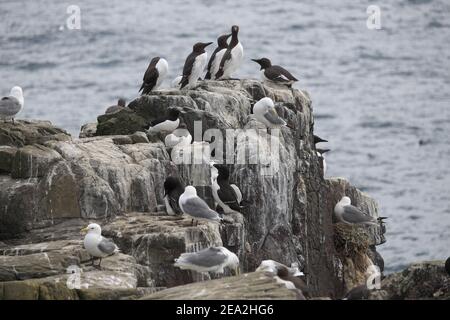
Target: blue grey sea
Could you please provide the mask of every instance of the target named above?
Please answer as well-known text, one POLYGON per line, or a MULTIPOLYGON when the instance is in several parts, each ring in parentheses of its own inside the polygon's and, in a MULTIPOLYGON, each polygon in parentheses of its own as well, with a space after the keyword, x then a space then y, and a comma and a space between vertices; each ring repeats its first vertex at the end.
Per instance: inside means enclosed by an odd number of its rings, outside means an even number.
POLYGON ((415 261, 447 258, 450 254, 450 14, 450 2, 443 0, 420 0, 274 1, 262 0, 180 1, 96 0, 49 1, 0 0, 0 95, 6 95, 14 84, 23 86, 26 105, 18 118, 47 119, 77 136, 81 125, 92 121, 121 96, 130 101, 136 97, 144 72, 152 56, 164 56, 170 63, 170 76, 165 85, 181 72, 185 57, 190 53, 193 43, 200 41, 215 41, 217 36, 229 31, 231 25, 238 24, 246 59, 237 76, 241 78, 259 78, 259 68, 250 58, 268 57, 276 64, 284 66, 300 79, 296 86, 309 92, 313 101, 316 134, 329 140, 328 147, 333 150, 327 154, 328 176, 345 176, 355 185, 378 200, 381 215, 388 216, 387 242, 378 248, 385 259, 388 272, 396 271, 415 261), (368 5, 377 5, 380 10, 380 29, 368 29, 366 22, 368 5), (80 8, 80 29, 69 29, 66 20, 71 18, 66 8, 73 4, 80 8))

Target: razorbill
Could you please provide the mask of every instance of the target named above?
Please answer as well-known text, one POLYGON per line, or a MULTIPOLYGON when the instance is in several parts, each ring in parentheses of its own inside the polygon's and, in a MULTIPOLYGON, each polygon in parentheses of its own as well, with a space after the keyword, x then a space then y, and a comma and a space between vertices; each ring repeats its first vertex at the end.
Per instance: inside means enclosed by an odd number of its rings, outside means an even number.
POLYGON ((23 95, 22 88, 18 86, 14 86, 10 91, 10 95, 3 97, 0 101, 0 119, 3 119, 6 123, 6 120, 11 120, 14 125, 14 116, 20 112, 24 104, 24 99, 23 95))
POLYGON ((157 119, 153 121, 152 121, 148 129, 148 132, 164 132, 171 133, 176 129, 178 128, 180 121, 179 116, 180 112, 178 109, 174 108, 169 108, 166 116, 157 119))
POLYGON ((192 137, 188 130, 187 131, 187 127, 185 123, 181 123, 178 128, 174 130, 171 134, 168 134, 165 138, 165 144, 166 148, 172 148, 178 145, 190 145, 192 142, 192 137))
POLYGON ((229 268, 234 271, 235 275, 240 275, 239 260, 236 254, 221 246, 219 247, 210 247, 196 252, 182 253, 179 258, 175 259, 174 266, 178 267, 183 270, 193 270, 201 273, 204 272, 224 273, 224 268, 229 268))
POLYGON ((364 213, 359 209, 351 204, 351 199, 345 195, 335 206, 334 211, 336 217, 339 222, 341 222, 352 225, 367 225, 378 226, 379 224, 376 218, 364 213))
POLYGON ((182 215, 182 212, 179 206, 179 199, 181 195, 184 191, 184 187, 179 178, 169 176, 164 183, 164 189, 165 191, 164 195, 164 199, 166 210, 168 215, 182 215))
POLYGON ((158 57, 154 57, 151 61, 145 73, 143 78, 143 82, 138 92, 142 91, 142 94, 149 94, 153 90, 158 88, 168 73, 168 64, 165 59, 158 57))
POLYGON ((278 115, 275 109, 272 99, 268 97, 264 97, 254 104, 253 109, 253 113, 256 119, 257 120, 262 123, 269 128, 279 128, 283 126, 286 126, 286 122, 280 117, 278 115))
POLYGON ((324 177, 325 175, 327 170, 327 166, 326 161, 324 156, 325 155, 323 154, 331 150, 329 149, 323 149, 317 148, 316 151, 318 156, 321 161, 323 172, 324 177))
POLYGON ((189 84, 189 87, 194 87, 202 73, 205 68, 207 61, 207 54, 205 48, 213 42, 203 43, 199 43, 194 44, 192 53, 187 57, 184 65, 182 78, 180 82, 180 89, 184 88, 185 86, 189 84))
POLYGON ((105 114, 112 114, 117 112, 121 110, 126 107, 126 100, 122 98, 120 98, 117 103, 117 105, 111 106, 106 109, 105 114))
POLYGON ((207 72, 205 76, 205 79, 213 79, 214 81, 216 73, 219 69, 222 58, 228 47, 227 39, 232 35, 230 34, 226 34, 228 35, 221 35, 217 40, 218 47, 215 49, 211 56, 207 66, 207 72))
POLYGON ((222 58, 220 63, 219 68, 215 76, 215 79, 230 79, 232 73, 236 71, 240 66, 242 62, 244 54, 242 44, 239 42, 238 37, 239 27, 235 24, 231 29, 232 37, 229 45, 222 58))
POLYGON ((225 214, 236 212, 240 212, 241 208, 240 203, 242 200, 242 194, 238 187, 234 184, 230 184, 229 179, 229 172, 228 168, 224 165, 218 164, 211 164, 211 169, 212 191, 213 197, 218 206, 222 209, 225 214))
POLYGON ((270 60, 266 58, 262 58, 260 59, 252 59, 252 61, 256 62, 260 65, 262 73, 262 79, 265 80, 270 80, 270 81, 291 86, 294 82, 299 81, 291 73, 282 67, 277 65, 272 65, 270 60))
POLYGON ((207 204, 204 200, 197 196, 197 192, 194 186, 186 186, 184 193, 180 196, 179 201, 179 206, 184 214, 191 216, 193 218, 192 223, 193 224, 195 220, 203 220, 207 221, 218 222, 222 221, 222 219, 217 212, 209 208, 207 204))
POLYGON ((92 258, 92 265, 94 265, 94 258, 99 258, 100 259, 99 263, 96 267, 100 267, 102 258, 109 256, 119 251, 118 247, 111 240, 104 238, 101 234, 101 227, 95 223, 91 223, 85 228, 81 229, 82 232, 87 232, 83 242, 86 250, 92 258))

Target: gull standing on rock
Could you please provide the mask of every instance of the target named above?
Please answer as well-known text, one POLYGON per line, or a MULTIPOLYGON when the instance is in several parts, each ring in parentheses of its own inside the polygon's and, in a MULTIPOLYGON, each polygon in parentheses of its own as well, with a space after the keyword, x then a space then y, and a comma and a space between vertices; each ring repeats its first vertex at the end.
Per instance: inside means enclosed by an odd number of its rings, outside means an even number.
POLYGON ((202 43, 198 42, 193 47, 193 51, 186 59, 183 70, 183 74, 182 78, 180 82, 180 89, 184 88, 187 85, 192 88, 194 86, 195 86, 199 78, 203 72, 207 63, 207 53, 205 50, 206 47, 213 43, 212 42, 206 43, 202 43))
POLYGON ((184 191, 184 187, 179 178, 173 177, 168 177, 164 183, 164 190, 165 188, 164 198, 166 209, 168 215, 182 215, 182 212, 179 206, 179 199, 181 195, 182 195, 184 191))
POLYGON ((182 253, 179 258, 175 259, 174 266, 178 267, 183 270, 193 270, 201 273, 204 272, 224 273, 224 268, 228 267, 234 271, 235 275, 240 275, 239 263, 239 259, 235 254, 224 247, 210 247, 199 251, 191 253, 182 253))
POLYGON ((94 267, 94 259, 99 257, 100 261, 97 267, 101 267, 102 258, 109 256, 119 251, 118 247, 111 240, 104 238, 101 234, 101 228, 97 223, 92 223, 87 226, 80 231, 87 233, 84 239, 84 246, 86 250, 92 258, 92 264, 94 267))
POLYGON ((24 104, 24 99, 23 95, 22 88, 18 86, 14 86, 11 90, 9 96, 3 97, 0 101, 0 119, 3 119, 6 123, 6 120, 11 120, 14 125, 14 116, 20 112, 24 104))
POLYGON ((253 109, 253 113, 256 119, 267 127, 270 128, 279 128, 287 125, 285 121, 278 115, 275 109, 272 99, 268 97, 264 97, 254 104, 253 109))
POLYGON ((277 65, 272 65, 270 60, 266 58, 262 58, 260 59, 252 59, 252 61, 257 62, 261 66, 262 76, 262 80, 269 80, 273 82, 286 85, 290 87, 294 82, 299 81, 291 73, 282 67, 277 65))
POLYGON ((351 199, 345 195, 335 206, 334 211, 336 217, 339 222, 341 222, 352 225, 367 225, 378 226, 379 224, 376 218, 364 213, 359 209, 351 204, 351 199))
POLYGON ((180 113, 179 109, 173 108, 169 108, 166 116, 157 119, 151 122, 151 123, 148 129, 148 132, 164 132, 171 133, 176 129, 178 128, 180 121, 179 117, 180 113))
POLYGON ((143 78, 143 82, 139 91, 142 91, 142 94, 149 94, 153 90, 157 89, 160 85, 168 73, 168 69, 169 67, 167 62, 164 58, 156 57, 151 60, 151 61, 145 73, 143 78))
POLYGON ((197 192, 194 186, 187 186, 184 192, 179 199, 179 207, 181 208, 182 212, 192 217, 192 224, 194 224, 194 220, 201 220, 213 222, 220 222, 223 220, 218 213, 210 208, 204 200, 197 196, 197 192))
POLYGON ((244 55, 243 50, 243 45, 239 42, 238 37, 239 27, 235 24, 231 29, 232 37, 227 49, 223 55, 222 60, 221 58, 219 69, 215 75, 215 79, 225 80, 226 79, 230 79, 232 73, 236 71, 240 66, 243 60, 244 55))
POLYGON ((228 35, 222 35, 217 39, 218 47, 214 50, 208 63, 207 70, 207 72, 205 76, 205 79, 215 79, 216 74, 219 69, 222 58, 228 47, 227 39, 232 35, 230 34, 226 34, 228 35))

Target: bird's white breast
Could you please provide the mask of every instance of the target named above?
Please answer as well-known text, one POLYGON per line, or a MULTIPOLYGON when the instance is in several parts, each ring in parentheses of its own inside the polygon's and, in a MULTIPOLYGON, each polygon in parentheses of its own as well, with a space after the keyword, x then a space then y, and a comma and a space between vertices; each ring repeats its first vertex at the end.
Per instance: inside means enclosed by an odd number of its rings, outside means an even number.
POLYGON ((199 55, 198 55, 195 59, 191 73, 189 77, 189 84, 191 85, 195 85, 198 79, 201 75, 207 63, 207 54, 206 52, 199 55))
POLYGON ((161 58, 155 66, 158 71, 159 74, 156 85, 155 84, 155 89, 160 86, 160 85, 168 73, 168 64, 166 60, 161 58))
POLYGON ((103 257, 107 255, 98 249, 98 245, 103 238, 101 235, 93 234, 94 233, 89 233, 85 236, 84 241, 84 246, 87 251, 91 256, 98 257, 103 257))
POLYGON ((211 78, 215 80, 215 76, 218 71, 220 67, 221 59, 222 61, 223 56, 227 49, 225 48, 223 49, 222 49, 216 53, 214 60, 211 67, 211 78))

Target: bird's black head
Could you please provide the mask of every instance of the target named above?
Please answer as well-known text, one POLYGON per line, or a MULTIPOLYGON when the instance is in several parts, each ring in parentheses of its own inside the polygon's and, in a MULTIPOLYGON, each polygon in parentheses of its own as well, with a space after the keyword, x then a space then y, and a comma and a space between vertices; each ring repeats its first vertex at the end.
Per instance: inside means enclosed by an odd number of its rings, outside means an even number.
POLYGON ((156 66, 157 62, 158 63, 160 59, 160 57, 155 57, 151 60, 150 65, 152 66, 156 66))
POLYGON ((314 140, 314 144, 316 144, 322 142, 328 142, 327 140, 323 139, 316 135, 313 135, 314 140))
POLYGON ((165 194, 163 195, 166 195, 173 190, 180 188, 184 189, 180 179, 170 176, 168 177, 167 177, 164 183, 165 194))
POLYGON ((233 25, 231 29, 233 35, 237 35, 239 31, 239 26, 235 25, 233 25))
POLYGON ((227 39, 232 35, 230 34, 225 34, 227 35, 222 35, 217 39, 218 47, 221 48, 227 48, 228 46, 227 39))
POLYGON ((258 63, 261 67, 260 71, 261 70, 266 69, 270 67, 271 67, 271 61, 269 59, 265 58, 260 58, 262 59, 250 59, 253 61, 258 63))
POLYGON ((214 164, 214 167, 216 167, 218 171, 218 180, 224 180, 228 179, 230 174, 228 169, 227 166, 220 164, 214 164))
POLYGON ((193 51, 196 52, 201 53, 199 52, 204 52, 204 49, 211 44, 212 44, 212 42, 204 43, 199 42, 197 43, 193 46, 193 51))
POLYGON ((325 153, 330 151, 330 149, 321 149, 317 148, 316 151, 320 153, 322 155, 325 153))
POLYGON ((123 107, 127 106, 126 105, 126 100, 123 98, 119 98, 117 105, 123 107))
POLYGON ((168 111, 168 116, 169 120, 173 121, 177 119, 178 119, 179 115, 180 115, 180 111, 178 109, 174 108, 169 108, 168 111))

